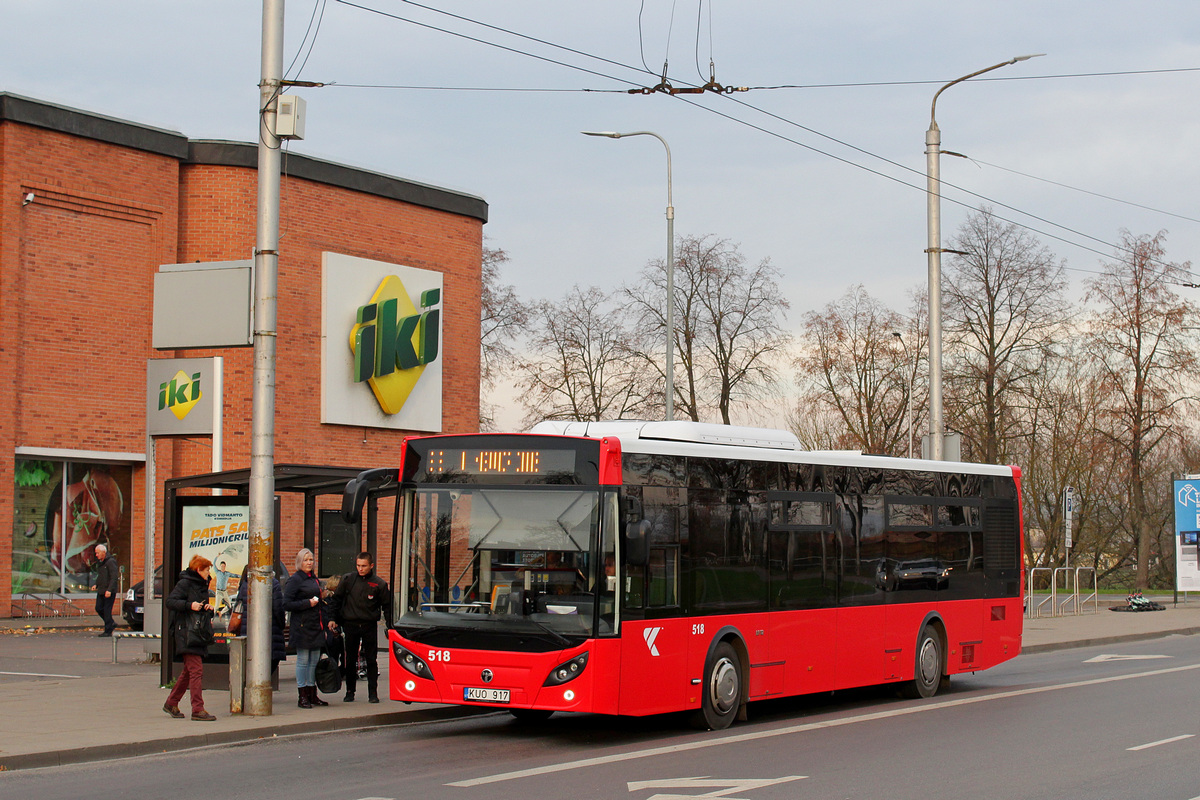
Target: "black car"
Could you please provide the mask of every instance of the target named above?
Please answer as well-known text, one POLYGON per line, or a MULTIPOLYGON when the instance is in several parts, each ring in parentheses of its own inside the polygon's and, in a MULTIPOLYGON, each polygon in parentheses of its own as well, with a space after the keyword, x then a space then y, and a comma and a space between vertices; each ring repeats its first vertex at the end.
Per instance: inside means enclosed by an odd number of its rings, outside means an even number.
MULTIPOLYGON (((133 630, 138 631, 144 630, 144 579, 133 585, 126 593, 122 605, 122 616, 133 630)), ((162 565, 158 565, 153 575, 154 596, 161 597, 163 584, 162 575, 162 565)))

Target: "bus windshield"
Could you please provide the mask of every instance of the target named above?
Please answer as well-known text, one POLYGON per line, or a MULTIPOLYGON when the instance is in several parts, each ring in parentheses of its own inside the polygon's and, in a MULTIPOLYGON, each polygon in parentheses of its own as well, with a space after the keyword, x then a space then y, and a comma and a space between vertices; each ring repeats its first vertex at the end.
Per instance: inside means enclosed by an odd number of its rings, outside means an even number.
POLYGON ((614 633, 615 555, 611 541, 616 518, 616 495, 610 492, 603 501, 600 490, 549 486, 524 487, 454 485, 419 488, 409 494, 411 522, 406 570, 409 612, 398 623, 405 629, 429 627, 521 632, 543 631, 552 638, 604 635, 614 633))

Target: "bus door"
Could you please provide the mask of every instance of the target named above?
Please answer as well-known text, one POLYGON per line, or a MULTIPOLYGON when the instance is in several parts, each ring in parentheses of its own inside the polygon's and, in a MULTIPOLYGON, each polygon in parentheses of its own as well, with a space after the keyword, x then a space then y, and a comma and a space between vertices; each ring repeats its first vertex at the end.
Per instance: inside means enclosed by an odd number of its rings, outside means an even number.
POLYGON ((883 682, 889 654, 885 653, 886 600, 885 585, 886 568, 884 547, 885 507, 883 496, 845 494, 837 497, 838 533, 841 544, 839 603, 837 612, 836 685, 840 687, 869 685, 883 682))
POLYGON ((833 656, 836 651, 836 622, 839 576, 840 546, 834 525, 836 496, 831 493, 771 491, 767 495, 769 508, 768 541, 770 631, 768 661, 782 665, 782 691, 790 695, 824 690, 833 684, 833 656))

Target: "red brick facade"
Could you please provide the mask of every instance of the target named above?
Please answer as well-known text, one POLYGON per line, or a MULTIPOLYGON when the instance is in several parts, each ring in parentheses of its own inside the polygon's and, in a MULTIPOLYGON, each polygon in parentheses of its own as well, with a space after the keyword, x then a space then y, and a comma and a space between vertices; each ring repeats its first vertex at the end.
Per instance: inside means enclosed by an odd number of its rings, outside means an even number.
MULTIPOLYGON (((121 554, 129 586, 143 575, 146 359, 224 356, 223 470, 249 468, 252 382, 252 348, 156 352, 151 346, 153 277, 161 264, 250 259, 255 245, 256 192, 255 145, 189 141, 178 135, 0 93, 0 447, 0 485, 12 488, 14 501, 0 504, 0 617, 18 613, 8 572, 23 536, 42 541, 28 509, 19 526, 13 508, 26 496, 14 482, 18 459, 42 458, 131 465, 133 478, 124 511, 131 530, 130 553, 121 554)), ((275 462, 358 467, 391 465, 403 432, 320 423, 321 252, 329 251, 443 273, 443 431, 462 432, 477 429, 479 406, 479 344, 482 229, 487 207, 480 199, 291 154, 282 184, 278 294, 275 462)), ((162 531, 162 481, 211 471, 212 453, 208 438, 158 441, 155 531, 162 531)), ((302 541, 303 500, 284 496, 280 551, 287 567, 302 541)), ((335 508, 334 496, 320 501, 319 508, 335 508)), ((390 556, 381 540, 380 563, 390 556)))

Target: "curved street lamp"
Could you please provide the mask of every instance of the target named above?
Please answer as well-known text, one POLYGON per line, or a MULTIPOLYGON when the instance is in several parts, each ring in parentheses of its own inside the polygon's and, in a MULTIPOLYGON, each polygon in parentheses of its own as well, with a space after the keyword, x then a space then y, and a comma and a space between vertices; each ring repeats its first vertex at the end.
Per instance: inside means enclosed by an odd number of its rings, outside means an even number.
POLYGON ((941 275, 941 252, 940 219, 940 132, 935 118, 937 98, 948 88, 982 74, 1045 54, 1034 54, 1016 57, 961 77, 944 85, 935 93, 931 106, 931 122, 926 134, 928 245, 926 251, 928 258, 929 352, 930 385, 929 390, 930 428, 930 459, 944 460, 944 441, 942 375, 942 317, 940 279, 941 275))
POLYGON ((672 421, 674 400, 673 364, 674 326, 673 322, 674 290, 673 229, 674 213, 672 195, 672 178, 671 157, 669 145, 663 137, 656 133, 648 131, 638 131, 625 133, 582 131, 584 135, 605 137, 615 139, 632 136, 643 135, 651 136, 659 140, 666 150, 667 164, 667 201, 666 216, 667 222, 666 299, 666 317, 665 321, 667 338, 665 366, 665 421, 672 421))

